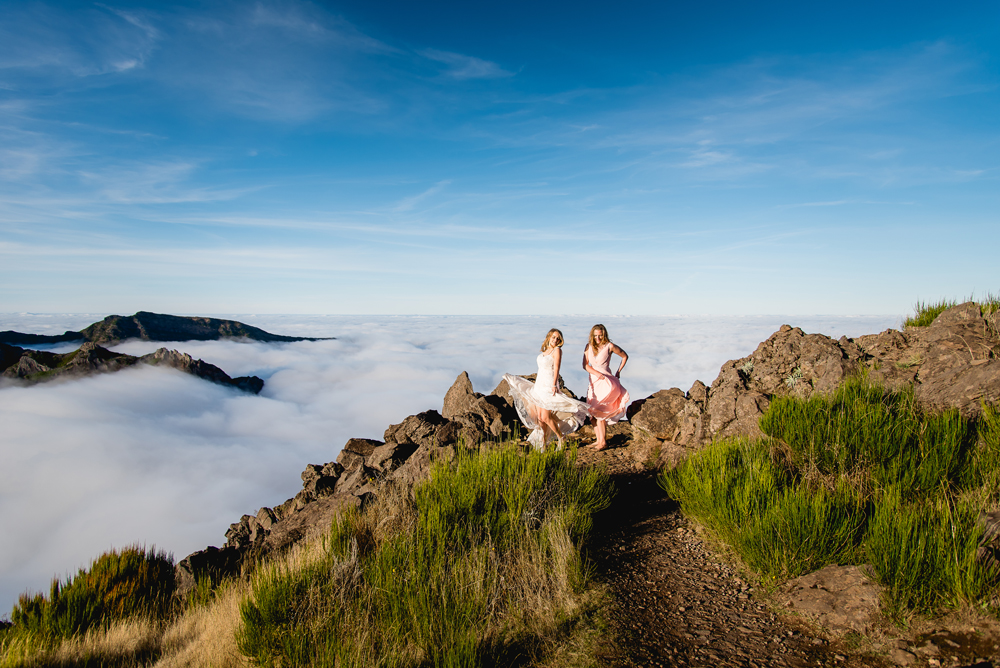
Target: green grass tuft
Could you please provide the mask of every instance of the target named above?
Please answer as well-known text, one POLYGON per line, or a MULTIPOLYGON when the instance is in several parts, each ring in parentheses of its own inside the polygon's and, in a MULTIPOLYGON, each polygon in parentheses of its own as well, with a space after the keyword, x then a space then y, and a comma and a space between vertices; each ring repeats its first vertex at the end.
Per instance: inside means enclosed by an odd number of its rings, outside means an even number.
POLYGON ((954 300, 943 299, 935 303, 919 301, 919 299, 914 306, 914 314, 906 319, 903 324, 903 328, 929 326, 942 312, 951 307, 956 306, 958 302, 954 300))
POLYGON ((992 564, 977 557, 984 531, 978 519, 982 512, 995 507, 1000 481, 1000 412, 985 406, 977 421, 966 420, 955 410, 929 416, 918 410, 911 390, 889 391, 862 375, 846 381, 833 395, 807 398, 776 397, 759 423, 768 438, 723 440, 713 443, 671 471, 660 473, 660 485, 692 516, 733 547, 749 567, 770 581, 797 576, 829 564, 872 564, 879 581, 886 587, 886 610, 899 619, 913 611, 925 613, 968 605, 988 605, 1000 591, 1000 574, 992 564))
POLYGON ((581 557, 580 543, 590 529, 591 515, 608 504, 611 490, 605 473, 575 467, 575 453, 522 453, 514 443, 436 464, 430 479, 391 504, 383 499, 363 512, 352 512, 336 520, 315 554, 288 563, 263 567, 252 583, 253 594, 241 606, 242 626, 238 634, 239 649, 259 665, 362 666, 484 666, 502 656, 537 656, 542 639, 579 614, 577 596, 588 581, 588 571, 581 557))

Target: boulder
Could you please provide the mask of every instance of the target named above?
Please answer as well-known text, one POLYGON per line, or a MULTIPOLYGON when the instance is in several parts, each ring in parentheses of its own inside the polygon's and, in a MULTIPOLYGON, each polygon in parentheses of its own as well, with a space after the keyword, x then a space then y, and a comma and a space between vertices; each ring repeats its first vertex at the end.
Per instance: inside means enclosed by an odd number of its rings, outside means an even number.
POLYGON ((878 612, 881 589, 869 574, 871 566, 845 566, 829 565, 817 571, 788 581, 782 590, 785 608, 802 614, 821 626, 838 633, 856 632, 863 635, 868 632, 878 612))
POLYGON ((334 492, 338 480, 343 470, 342 466, 334 461, 323 465, 308 465, 301 475, 303 482, 303 491, 313 499, 329 495, 334 492))
POLYGON ((411 443, 400 444, 398 443, 386 443, 374 449, 367 460, 367 465, 373 469, 383 474, 388 473, 393 471, 405 462, 414 452, 418 447, 411 443))
POLYGON ((460 434, 461 425, 445 418, 433 409, 414 416, 409 416, 400 424, 392 425, 385 431, 384 438, 385 443, 409 443, 418 446, 426 445, 431 446, 447 445, 456 442, 460 434))
POLYGON ((180 561, 175 568, 175 596, 185 597, 194 590, 199 580, 208 579, 213 587, 219 584, 223 578, 230 577, 239 573, 242 565, 243 552, 236 547, 225 547, 221 549, 211 546, 204 550, 198 551, 189 555, 180 561))
POLYGON ((372 439, 350 438, 342 449, 337 458, 337 462, 345 469, 352 469, 363 463, 367 457, 371 455, 376 448, 384 444, 382 441, 372 439))
POLYGON ((633 402, 627 409, 627 415, 636 433, 647 438, 655 438, 662 441, 675 439, 679 432, 680 426, 680 415, 686 406, 688 401, 683 391, 677 388, 666 390, 660 390, 647 398, 633 402))

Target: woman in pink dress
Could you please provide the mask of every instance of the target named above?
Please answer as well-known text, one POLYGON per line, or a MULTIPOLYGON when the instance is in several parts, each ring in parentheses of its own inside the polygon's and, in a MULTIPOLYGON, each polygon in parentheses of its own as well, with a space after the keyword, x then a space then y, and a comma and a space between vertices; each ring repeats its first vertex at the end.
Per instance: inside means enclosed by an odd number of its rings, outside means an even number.
POLYGON ((599 324, 592 327, 583 359, 583 367, 590 375, 587 399, 588 411, 595 424, 596 440, 592 447, 599 451, 607 447, 606 437, 607 423, 624 419, 630 398, 628 393, 619 381, 620 375, 628 360, 627 353, 611 341, 604 326, 599 324), (621 362, 616 372, 611 373, 610 364, 612 353, 621 357, 621 362))

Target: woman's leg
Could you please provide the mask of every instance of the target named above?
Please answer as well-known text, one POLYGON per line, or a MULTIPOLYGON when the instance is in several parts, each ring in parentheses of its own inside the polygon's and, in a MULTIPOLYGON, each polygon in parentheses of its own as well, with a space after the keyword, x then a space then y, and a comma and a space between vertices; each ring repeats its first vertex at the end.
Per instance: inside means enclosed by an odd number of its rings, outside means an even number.
MULTIPOLYGON (((551 433, 558 443, 560 448, 562 447, 562 436, 557 422, 550 411, 545 409, 539 409, 540 421, 544 429, 551 433)), ((545 438, 546 444, 548 439, 547 434, 545 438)))
POLYGON ((596 450, 602 450, 607 447, 606 440, 606 432, 607 424, 605 420, 601 419, 596 419, 594 427, 596 439, 594 446, 596 450))

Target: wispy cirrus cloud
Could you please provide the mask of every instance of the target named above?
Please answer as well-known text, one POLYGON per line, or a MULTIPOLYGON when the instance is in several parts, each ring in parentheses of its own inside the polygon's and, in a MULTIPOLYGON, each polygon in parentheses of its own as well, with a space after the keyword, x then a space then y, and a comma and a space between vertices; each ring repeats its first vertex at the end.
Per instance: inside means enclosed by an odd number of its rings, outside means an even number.
POLYGON ((515 76, 513 72, 505 70, 496 63, 468 55, 434 49, 424 49, 417 53, 433 61, 441 63, 446 66, 442 76, 458 80, 505 78, 515 76))

